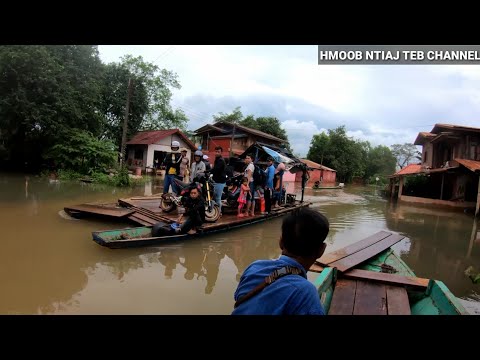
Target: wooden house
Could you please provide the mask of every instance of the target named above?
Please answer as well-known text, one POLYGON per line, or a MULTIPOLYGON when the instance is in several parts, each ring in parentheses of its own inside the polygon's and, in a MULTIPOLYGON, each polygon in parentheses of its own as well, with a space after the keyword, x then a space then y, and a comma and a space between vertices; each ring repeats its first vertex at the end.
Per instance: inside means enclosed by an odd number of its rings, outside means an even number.
POLYGON ((413 144, 422 146, 422 160, 420 164, 412 164, 391 175, 390 191, 393 197, 395 179, 399 180, 397 199, 404 201, 425 204, 445 205, 464 209, 475 208, 475 213, 478 215, 480 199, 480 185, 479 181, 480 169, 480 128, 446 124, 436 124, 430 132, 420 132, 413 144), (422 176, 425 183, 424 191, 410 191, 405 188, 405 179, 412 176, 422 176))
POLYGON ((287 141, 255 129, 250 128, 240 125, 221 121, 213 124, 208 124, 196 130, 194 135, 201 138, 200 144, 202 152, 210 157, 214 157, 214 151, 216 146, 221 146, 223 149, 222 157, 226 158, 233 157, 241 155, 245 150, 255 143, 260 142, 269 145, 280 146, 287 141))

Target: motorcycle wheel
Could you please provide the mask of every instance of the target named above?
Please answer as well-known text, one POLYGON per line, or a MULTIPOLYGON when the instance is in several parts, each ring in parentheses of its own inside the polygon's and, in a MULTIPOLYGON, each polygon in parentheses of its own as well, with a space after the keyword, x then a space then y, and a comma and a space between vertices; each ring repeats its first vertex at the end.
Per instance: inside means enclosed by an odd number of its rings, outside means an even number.
POLYGON ((215 204, 211 207, 211 210, 208 209, 208 206, 206 206, 205 211, 205 221, 208 222, 215 222, 219 219, 220 215, 220 211, 218 206, 219 205, 215 204))
POLYGON ((175 207, 175 203, 170 199, 169 198, 165 199, 163 197, 160 201, 160 206, 159 206, 162 210, 162 211, 167 213, 172 211, 175 207))

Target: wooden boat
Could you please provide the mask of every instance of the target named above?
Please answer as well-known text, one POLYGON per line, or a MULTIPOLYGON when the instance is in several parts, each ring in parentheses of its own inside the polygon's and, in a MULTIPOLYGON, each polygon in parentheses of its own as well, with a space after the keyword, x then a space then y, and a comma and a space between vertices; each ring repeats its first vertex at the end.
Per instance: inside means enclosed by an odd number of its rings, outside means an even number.
POLYGON ((336 315, 468 315, 468 313, 459 301, 450 291, 444 283, 438 280, 418 278, 405 262, 392 251, 391 246, 405 237, 385 231, 381 231, 369 237, 339 250, 323 255, 309 270, 320 273, 314 283, 317 288, 322 303, 327 314, 336 315))
POLYGON ((345 187, 343 186, 312 186, 312 189, 315 190, 332 189, 342 189, 345 187))
MULTIPOLYGON (((252 217, 247 217, 239 218, 235 215, 224 214, 216 223, 206 223, 194 234, 185 234, 157 237, 152 236, 152 226, 146 226, 111 230, 97 231, 92 232, 93 240, 100 245, 112 248, 117 248, 147 246, 180 241, 196 238, 245 226, 254 224, 282 216, 302 207, 310 206, 311 202, 303 202, 297 201, 291 204, 286 204, 279 208, 273 209, 270 214, 258 214, 252 217)), ((167 223, 174 222, 177 216, 172 215, 163 216, 161 220, 167 223)))

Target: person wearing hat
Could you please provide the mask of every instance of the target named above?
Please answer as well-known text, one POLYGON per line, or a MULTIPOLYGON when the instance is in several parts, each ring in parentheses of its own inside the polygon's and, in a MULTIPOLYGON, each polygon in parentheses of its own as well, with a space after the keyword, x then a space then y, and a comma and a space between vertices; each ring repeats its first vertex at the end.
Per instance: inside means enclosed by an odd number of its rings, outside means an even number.
POLYGON ((182 159, 180 163, 180 178, 185 182, 189 182, 188 179, 190 163, 189 157, 188 159, 187 154, 187 149, 182 147, 181 152, 182 159))
POLYGON ((172 190, 176 195, 178 191, 176 184, 175 186, 174 178, 180 175, 180 165, 182 158, 182 156, 179 151, 180 145, 179 141, 172 141, 171 148, 172 152, 167 154, 163 162, 165 165, 165 176, 163 193, 165 194, 169 192, 170 185, 172 186, 172 190))
POLYGON ((191 167, 191 171, 190 173, 192 181, 196 181, 196 179, 205 175, 205 171, 206 171, 205 167, 205 163, 202 161, 203 155, 202 151, 198 150, 194 152, 194 160, 192 163, 191 167))
POLYGON ((210 171, 211 169, 211 164, 210 164, 208 155, 204 154, 206 155, 203 155, 203 162, 204 162, 206 167, 206 171, 210 171))

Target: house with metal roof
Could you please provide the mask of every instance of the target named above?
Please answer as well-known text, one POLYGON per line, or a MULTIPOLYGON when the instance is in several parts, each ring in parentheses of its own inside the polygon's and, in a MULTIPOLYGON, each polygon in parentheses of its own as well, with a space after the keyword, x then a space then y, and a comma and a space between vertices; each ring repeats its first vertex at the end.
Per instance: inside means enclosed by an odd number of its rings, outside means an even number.
POLYGON ((420 132, 413 144, 422 146, 422 162, 418 164, 411 164, 390 176, 390 193, 393 198, 395 192, 395 183, 398 179, 398 191, 397 198, 402 201, 427 204, 443 205, 465 209, 475 208, 475 213, 478 214, 480 201, 480 128, 446 124, 436 124, 430 132, 420 132), (423 187, 409 187, 405 180, 414 176, 421 179, 423 187))
POLYGON ((178 141, 180 144, 180 148, 184 148, 187 149, 187 157, 191 160, 191 155, 196 149, 195 144, 184 134, 178 129, 170 129, 168 130, 163 130, 143 131, 139 132, 130 140, 126 144, 126 155, 127 153, 126 163, 129 169, 141 168, 142 171, 147 172, 151 171, 154 167, 155 161, 158 161, 158 165, 162 163, 167 153, 171 152, 171 145, 173 141, 178 141))
POLYGON ((279 138, 256 129, 249 128, 244 126, 223 121, 220 121, 213 124, 208 124, 196 130, 195 135, 201 138, 201 148, 205 155, 214 156, 214 150, 216 146, 221 146, 223 150, 222 156, 226 158, 239 156, 248 148, 255 143, 260 142, 267 145, 280 146, 287 141, 279 138))

